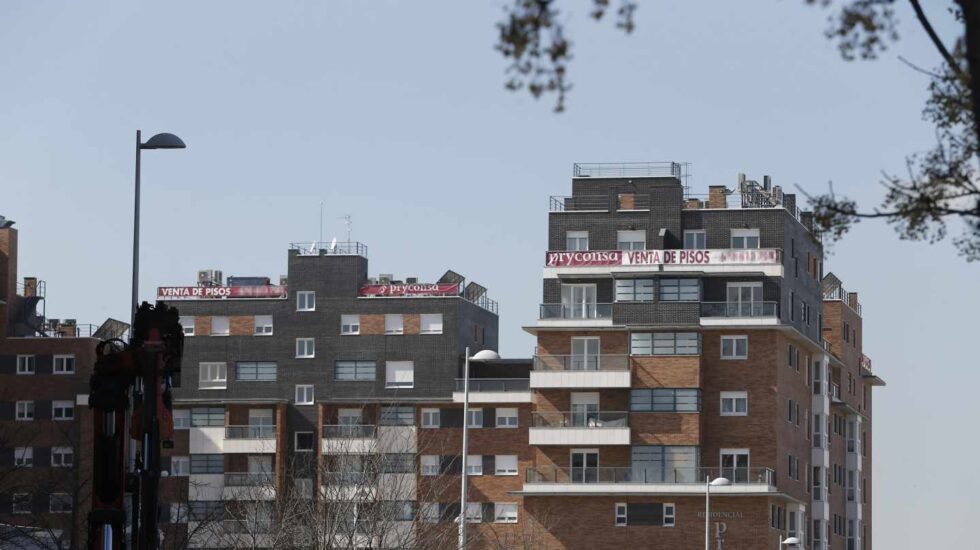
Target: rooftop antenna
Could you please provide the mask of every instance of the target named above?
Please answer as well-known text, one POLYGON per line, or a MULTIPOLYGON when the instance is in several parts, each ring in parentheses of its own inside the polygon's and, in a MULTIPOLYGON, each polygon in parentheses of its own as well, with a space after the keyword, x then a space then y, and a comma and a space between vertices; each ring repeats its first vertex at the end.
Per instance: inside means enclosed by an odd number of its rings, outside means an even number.
POLYGON ((351 216, 348 214, 337 219, 343 219, 345 222, 347 234, 347 243, 351 242, 352 220, 351 216))
POLYGON ((321 201, 320 204, 320 214, 319 237, 319 241, 322 242, 323 240, 323 201, 321 201))

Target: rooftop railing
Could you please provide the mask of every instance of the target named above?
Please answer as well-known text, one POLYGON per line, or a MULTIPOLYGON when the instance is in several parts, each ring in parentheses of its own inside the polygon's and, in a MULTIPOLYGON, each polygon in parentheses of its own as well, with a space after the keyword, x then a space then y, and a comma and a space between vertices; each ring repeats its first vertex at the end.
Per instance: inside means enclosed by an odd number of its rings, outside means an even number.
POLYGON ((862 353, 859 360, 861 368, 870 371, 872 370, 872 362, 871 358, 862 353))
POLYGON ((701 317, 722 317, 726 318, 747 317, 778 317, 778 302, 701 302, 701 317))
POLYGON ((628 427, 629 413, 624 411, 574 411, 570 412, 532 412, 532 427, 539 428, 593 428, 597 429, 610 428, 623 428, 628 427))
POLYGON ((862 305, 855 299, 855 306, 851 304, 850 296, 853 294, 845 290, 843 286, 834 286, 829 288, 825 288, 823 294, 823 300, 836 300, 842 302, 856 312, 860 316, 862 316, 862 305))
MULTIPOLYGON (((469 391, 474 392, 524 392, 529 391, 529 378, 482 378, 478 379, 470 378, 469 383, 469 391)), ((456 391, 460 392, 464 391, 464 379, 456 379, 456 391)))
POLYGON ((526 469, 526 483, 551 484, 601 483, 606 484, 695 484, 704 485, 706 480, 721 477, 728 479, 734 485, 763 485, 770 489, 775 486, 774 470, 767 468, 654 468, 632 467, 587 467, 569 468, 549 466, 538 466, 526 469))
POLYGON ((594 319, 612 319, 612 313, 613 305, 609 303, 604 304, 592 303, 583 303, 574 305, 552 304, 541 304, 539 318, 544 320, 549 319, 581 320, 594 319))
POLYGON ((590 177, 603 178, 626 177, 671 177, 682 178, 684 165, 676 162, 663 161, 661 162, 634 162, 612 163, 573 163, 573 177, 578 178, 590 177))
POLYGON ((365 244, 356 241, 334 242, 322 242, 314 241, 312 242, 294 242, 290 243, 290 250, 296 250, 300 255, 305 256, 344 255, 355 255, 367 257, 368 248, 365 244))
POLYGON ((332 439, 359 438, 357 439, 372 438, 376 436, 376 425, 359 425, 324 425, 322 428, 322 434, 324 438, 332 439))
POLYGON ((629 371, 628 355, 534 355, 533 367, 537 371, 629 371))
POLYGON ((272 425, 247 425, 243 426, 225 426, 225 439, 271 439, 275 438, 276 432, 276 426, 272 425))

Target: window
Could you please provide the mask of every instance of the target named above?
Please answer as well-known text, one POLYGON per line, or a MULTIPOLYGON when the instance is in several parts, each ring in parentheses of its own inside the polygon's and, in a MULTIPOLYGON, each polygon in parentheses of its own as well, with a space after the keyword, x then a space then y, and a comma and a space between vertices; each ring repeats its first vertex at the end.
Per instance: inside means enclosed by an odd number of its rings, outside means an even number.
POLYGON ((815 501, 823 501, 822 482, 823 477, 821 474, 821 467, 815 465, 812 469, 812 485, 813 497, 815 501))
POLYGON ((422 418, 422 428, 440 428, 440 408, 423 408, 421 412, 422 418))
POLYGON ((496 408, 496 427, 501 428, 514 428, 518 427, 518 408, 496 408))
POLYGON ((299 433, 299 431, 294 433, 294 450, 297 452, 312 452, 314 449, 314 436, 313 432, 304 431, 299 433))
POLYGON ((415 412, 413 407, 409 406, 386 406, 382 408, 380 418, 380 425, 385 426, 411 426, 415 425, 415 412))
POLYGON ((17 467, 33 467, 33 447, 16 447, 14 454, 14 465, 17 467))
POLYGON ((471 409, 467 411, 467 426, 470 428, 483 428, 483 409, 471 409))
POLYGON ((676 389, 656 388, 654 389, 637 389, 631 390, 630 399, 630 411, 635 412, 698 412, 700 408, 700 389, 676 389))
POLYGON ((517 455, 496 455, 494 460, 495 466, 495 475, 506 476, 516 476, 518 473, 518 459, 517 455))
POLYGON ((204 362, 199 365, 200 374, 199 375, 199 389, 226 389, 227 385, 227 368, 226 363, 220 362, 204 362))
POLYGON ((225 316, 213 316, 211 319, 212 323, 211 328, 211 336, 226 336, 230 334, 230 325, 229 318, 225 316))
POLYGON ((295 385, 295 403, 298 405, 310 405, 314 404, 314 385, 295 385))
POLYGON ((466 469, 467 475, 478 476, 483 475, 483 459, 482 455, 467 455, 467 464, 466 469))
POLYGON ((465 519, 467 523, 480 523, 482 520, 482 507, 480 502, 474 503, 471 502, 466 504, 465 519))
POLYGON ((254 335, 273 335, 273 317, 270 315, 256 315, 254 318, 254 335))
POLYGON ((181 325, 185 336, 195 336, 195 318, 192 316, 179 316, 179 322, 181 325))
POLYGON ((75 357, 72 355, 54 355, 53 374, 73 374, 75 371, 75 357))
POLYGON ((15 406, 16 412, 15 420, 22 421, 30 421, 34 419, 34 401, 18 401, 15 406))
POLYGON ((627 526, 627 503, 615 503, 615 526, 627 526))
POLYGON ((424 523, 438 523, 440 519, 440 512, 439 503, 421 503, 420 508, 420 514, 421 518, 424 523))
POLYGON ((645 250, 646 246, 646 238, 645 231, 641 230, 621 230, 617 232, 617 250, 645 250))
POLYGON ((374 381, 376 378, 376 362, 372 360, 341 360, 335 362, 334 380, 339 381, 374 381))
POLYGON ((296 358, 313 358, 315 355, 315 338, 296 338, 295 342, 296 350, 296 358))
POLYGON ((668 527, 673 527, 675 524, 675 507, 673 503, 665 503, 663 506, 663 526, 668 527))
POLYGON ((74 409, 75 405, 74 401, 63 401, 59 400, 52 402, 52 419, 57 420, 70 420, 74 419, 74 409))
POLYGON ((72 447, 51 447, 51 467, 71 467, 74 462, 74 453, 72 447))
POLYGON ((225 503, 222 501, 192 501, 187 503, 188 510, 186 519, 193 522, 220 521, 224 519, 225 509, 225 503))
POLYGON ((440 466, 440 457, 437 455, 422 455, 420 460, 421 468, 421 475, 426 476, 434 476, 439 474, 440 466))
POLYGON ((393 388, 412 388, 414 385, 414 361, 388 361, 386 364, 386 380, 385 387, 390 389, 393 388))
POLYGON ((494 515, 496 523, 517 523, 517 517, 518 511, 516 503, 494 503, 494 515))
POLYGON ((196 407, 191 409, 191 426, 196 427, 223 427, 225 424, 225 413, 223 407, 196 407))
POLYGON ((224 473, 224 455, 220 454, 195 454, 190 456, 190 474, 217 474, 224 473))
POLYGON ((420 330, 421 334, 443 334, 443 314, 420 314, 420 330))
POLYGON ((174 429, 177 430, 187 429, 191 426, 190 415, 190 410, 186 409, 176 409, 172 412, 174 429))
POLYGON ((584 251, 588 250, 589 246, 588 231, 566 231, 566 251, 584 251))
POLYGON ((615 298, 617 302, 630 301, 653 301, 653 279, 617 279, 615 282, 615 298))
POLYGON ((632 475, 636 481, 643 481, 648 483, 671 482, 682 482, 693 483, 697 481, 697 469, 699 464, 700 450, 698 446, 651 445, 634 445, 631 450, 632 475))
POLYGON ((315 311, 315 291, 297 291, 297 305, 296 307, 297 311, 315 311))
POLYGON ((236 379, 240 381, 273 381, 277 380, 277 362, 238 362, 236 365, 236 379))
POLYGON ((171 456, 170 473, 171 476, 187 476, 190 472, 190 458, 187 456, 171 456))
POLYGON ((721 359, 747 359, 748 349, 748 336, 721 336, 721 359))
POLYGON ((660 279, 660 301, 700 301, 700 285, 698 279, 660 279))
POLYGON ((731 248, 736 249, 755 249, 760 248, 759 229, 731 229, 731 248))
POLYGON ((28 514, 32 512, 31 507, 32 501, 31 494, 27 493, 13 493, 12 497, 12 513, 17 514, 28 514))
POLYGON ((16 374, 35 374, 36 371, 35 366, 35 355, 18 355, 16 361, 16 374))
POLYGON ((341 316, 341 335, 358 335, 360 327, 359 319, 359 315, 348 315, 346 314, 341 316))
POLYGON ((721 416, 747 416, 748 404, 747 392, 743 391, 731 391, 727 392, 721 392, 721 416))
POLYGON ((385 335, 399 335, 404 333, 403 315, 399 314, 385 314, 385 335))
POLYGON ((415 455, 412 453, 385 453, 381 455, 381 461, 378 468, 381 473, 387 473, 391 474, 398 473, 407 473, 414 474, 416 469, 415 462, 415 455))
POLYGON ((49 498, 49 511, 52 513, 70 513, 72 510, 72 499, 70 495, 65 493, 52 493, 49 498))
POLYGON ((693 332, 689 333, 631 333, 631 347, 630 354, 635 355, 696 355, 700 353, 700 338, 698 333, 693 332))
POLYGON ((706 249, 706 234, 704 230, 687 230, 683 232, 684 238, 684 249, 706 249))

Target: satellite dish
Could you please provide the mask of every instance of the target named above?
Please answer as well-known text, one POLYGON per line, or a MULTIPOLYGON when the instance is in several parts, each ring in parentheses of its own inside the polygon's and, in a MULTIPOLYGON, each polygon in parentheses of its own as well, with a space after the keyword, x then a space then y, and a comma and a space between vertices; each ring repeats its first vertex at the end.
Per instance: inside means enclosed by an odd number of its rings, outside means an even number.
POLYGON ((311 245, 310 249, 308 252, 309 255, 317 255, 317 241, 313 241, 311 245))
POLYGON ((331 242, 329 248, 331 252, 336 251, 337 245, 337 239, 338 238, 334 237, 331 242))

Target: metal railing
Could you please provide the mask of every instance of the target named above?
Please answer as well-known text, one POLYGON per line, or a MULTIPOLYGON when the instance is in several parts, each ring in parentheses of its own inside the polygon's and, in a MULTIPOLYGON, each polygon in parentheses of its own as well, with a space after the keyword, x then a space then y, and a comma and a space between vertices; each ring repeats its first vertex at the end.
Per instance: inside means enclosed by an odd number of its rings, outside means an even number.
POLYGON ((356 425, 324 425, 322 428, 322 436, 325 438, 335 439, 356 438, 374 438, 376 435, 376 425, 366 425, 358 424, 356 425))
POLYGON ((842 302, 856 312, 860 316, 862 316, 862 307, 860 303, 855 300, 856 307, 851 305, 850 296, 855 293, 848 292, 843 286, 832 286, 823 290, 823 300, 834 300, 842 302))
POLYGON ((579 178, 586 177, 672 177, 681 178, 683 174, 683 164, 669 161, 662 161, 658 162, 633 162, 611 163, 573 163, 573 177, 579 178))
POLYGON ((367 258, 368 246, 358 241, 332 242, 314 242, 293 242, 289 244, 290 250, 297 250, 300 255, 316 256, 331 255, 358 255, 367 258))
POLYGON ((871 372, 872 368, 872 360, 866 355, 862 353, 859 360, 860 367, 871 372))
POLYGON ((539 319, 566 319, 570 320, 579 319, 612 319, 612 304, 587 303, 587 304, 566 305, 560 304, 541 304, 539 319))
POLYGON ((778 302, 701 302, 701 317, 723 317, 727 318, 742 317, 778 317, 778 302))
POLYGON ((653 468, 649 469, 640 467, 577 467, 569 468, 550 466, 538 466, 526 469, 525 483, 553 484, 592 483, 627 484, 696 484, 703 485, 707 479, 723 477, 731 481, 732 485, 763 485, 774 488, 774 470, 767 468, 653 468))
POLYGON ((537 371, 626 371, 630 370, 629 359, 627 355, 534 355, 533 368, 537 371))
POLYGON ((248 521, 240 520, 224 520, 220 522, 221 528, 225 533, 234 534, 241 534, 245 533, 252 534, 260 534, 272 532, 272 525, 271 520, 257 521, 253 520, 248 521))
POLYGON ((581 196, 549 196, 549 212, 582 211, 608 211, 610 206, 609 196, 605 195, 585 195, 581 196))
POLYGON ((271 439, 275 438, 276 432, 276 425, 248 425, 246 426, 225 426, 225 439, 271 439))
POLYGON ((463 299, 468 301, 494 314, 498 314, 498 309, 499 307, 498 302, 490 298, 485 294, 475 298, 470 298, 463 295, 463 299))
POLYGON ((377 482, 377 475, 370 472, 360 472, 350 471, 346 472, 328 471, 323 474, 323 481, 326 486, 344 486, 342 487, 373 485, 377 482))
POLYGON ((569 412, 533 412, 531 426, 537 428, 593 428, 597 429, 610 428, 624 428, 629 426, 628 419, 630 414, 625 411, 573 411, 569 412))
POLYGON ((247 487, 272 487, 275 483, 275 476, 271 473, 226 473, 224 479, 224 486, 247 487))
MULTIPOLYGON (((469 383, 469 391, 474 392, 522 392, 529 391, 529 379, 525 378, 482 378, 480 379, 470 378, 469 383)), ((456 391, 460 392, 464 391, 464 379, 456 379, 456 391)))

